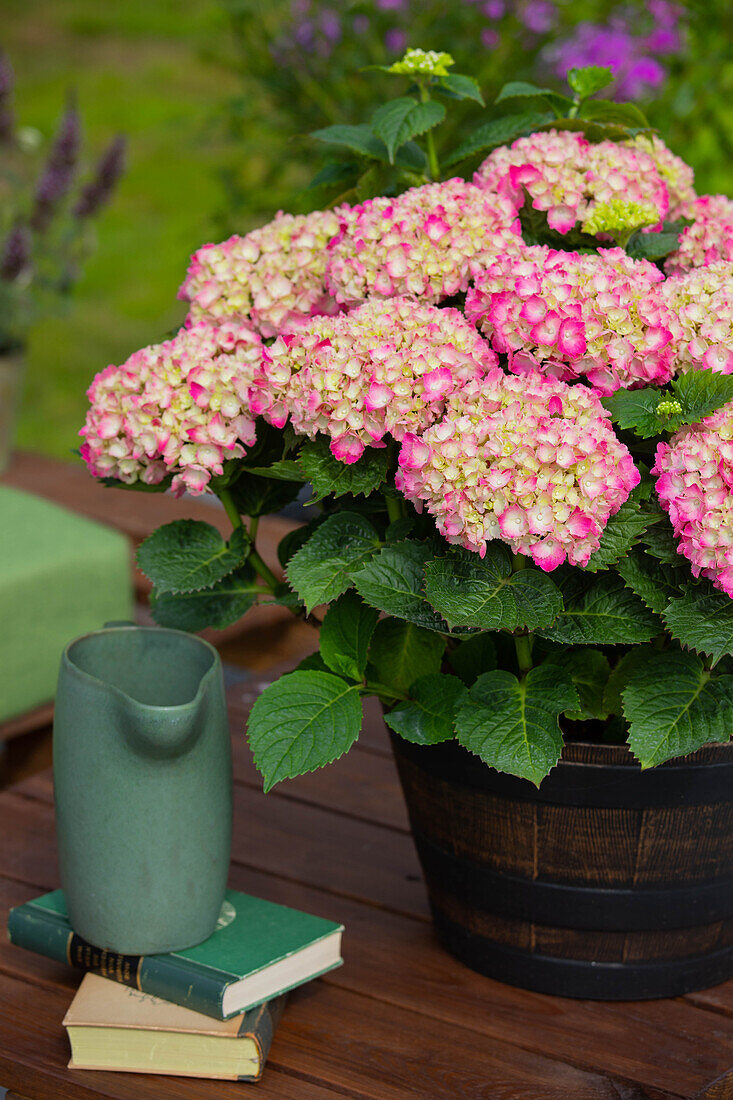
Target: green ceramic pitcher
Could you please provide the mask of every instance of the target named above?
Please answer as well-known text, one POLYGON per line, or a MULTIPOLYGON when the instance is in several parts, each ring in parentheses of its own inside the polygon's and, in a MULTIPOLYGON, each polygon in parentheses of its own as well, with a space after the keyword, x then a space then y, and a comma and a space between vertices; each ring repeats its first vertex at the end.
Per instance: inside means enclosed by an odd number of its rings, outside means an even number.
POLYGON ((110 623, 105 629, 80 637, 68 645, 62 656, 54 719, 54 778, 60 873, 71 923, 76 933, 96 946, 134 955, 181 950, 201 942, 213 932, 223 902, 230 856, 232 801, 231 755, 221 663, 216 649, 198 637, 174 630, 110 623))

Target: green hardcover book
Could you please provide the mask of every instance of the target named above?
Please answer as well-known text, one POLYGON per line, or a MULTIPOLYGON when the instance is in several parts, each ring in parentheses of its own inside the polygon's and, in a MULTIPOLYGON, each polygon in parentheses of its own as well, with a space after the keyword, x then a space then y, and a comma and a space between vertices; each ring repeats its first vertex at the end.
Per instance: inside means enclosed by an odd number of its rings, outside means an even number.
POLYGON ((216 931, 205 942, 184 951, 159 955, 127 956, 95 947, 75 934, 69 923, 62 890, 57 890, 10 910, 7 929, 11 943, 87 971, 91 971, 216 1019, 226 1019, 256 1006, 341 965, 342 925, 236 891, 228 891, 216 931))

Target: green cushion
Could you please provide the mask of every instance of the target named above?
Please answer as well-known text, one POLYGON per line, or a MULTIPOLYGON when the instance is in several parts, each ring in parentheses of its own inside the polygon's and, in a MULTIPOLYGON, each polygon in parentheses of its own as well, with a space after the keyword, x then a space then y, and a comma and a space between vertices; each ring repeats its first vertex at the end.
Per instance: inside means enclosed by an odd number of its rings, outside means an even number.
POLYGON ((44 499, 0 485, 0 722, 50 701, 54 697, 61 653, 66 644, 77 636, 99 628, 108 620, 131 619, 133 603, 129 543, 122 534, 64 509, 44 499))

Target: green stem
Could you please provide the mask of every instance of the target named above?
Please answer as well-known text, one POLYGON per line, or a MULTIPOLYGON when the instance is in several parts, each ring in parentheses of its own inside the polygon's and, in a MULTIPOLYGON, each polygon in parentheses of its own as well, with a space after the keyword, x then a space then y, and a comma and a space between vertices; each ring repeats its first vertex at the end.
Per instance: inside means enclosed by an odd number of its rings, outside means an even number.
MULTIPOLYGON (((533 637, 530 633, 523 635, 515 635, 513 639, 514 641, 518 665, 521 676, 523 676, 533 667, 532 656, 533 637)), ((518 553, 512 555, 512 568, 514 572, 518 572, 526 568, 527 562, 526 556, 518 553)))
MULTIPOLYGON (((428 130, 426 134, 426 148, 431 178, 436 181, 440 179, 440 167, 434 137, 432 130, 428 130)), ((425 84, 420 82, 420 100, 424 103, 430 101, 430 96, 427 88, 425 84)))
POLYGON ((397 498, 388 493, 384 495, 385 502, 390 523, 393 523, 401 519, 403 515, 401 501, 397 498))
MULTIPOLYGON (((259 522, 259 516, 251 520, 249 531, 252 547, 247 560, 272 592, 280 582, 258 553, 255 547, 255 539, 259 522)), ((219 498, 234 529, 244 526, 243 520, 237 508, 230 491, 222 488, 218 493, 219 498)))
POLYGON ((364 691, 378 696, 380 700, 385 702, 406 701, 408 697, 406 694, 396 691, 392 688, 380 683, 367 681, 364 686, 364 691))

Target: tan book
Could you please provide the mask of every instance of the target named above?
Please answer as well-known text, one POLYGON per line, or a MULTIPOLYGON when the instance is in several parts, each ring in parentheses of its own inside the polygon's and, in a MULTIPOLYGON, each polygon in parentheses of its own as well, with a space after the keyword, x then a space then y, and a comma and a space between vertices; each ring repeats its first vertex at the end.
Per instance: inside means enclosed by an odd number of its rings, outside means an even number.
POLYGON ((235 1080, 257 1080, 261 1076, 273 1036, 286 1000, 285 994, 228 1020, 217 1020, 89 972, 84 978, 64 1019, 73 1055, 68 1067, 78 1069, 101 1069, 235 1080))

